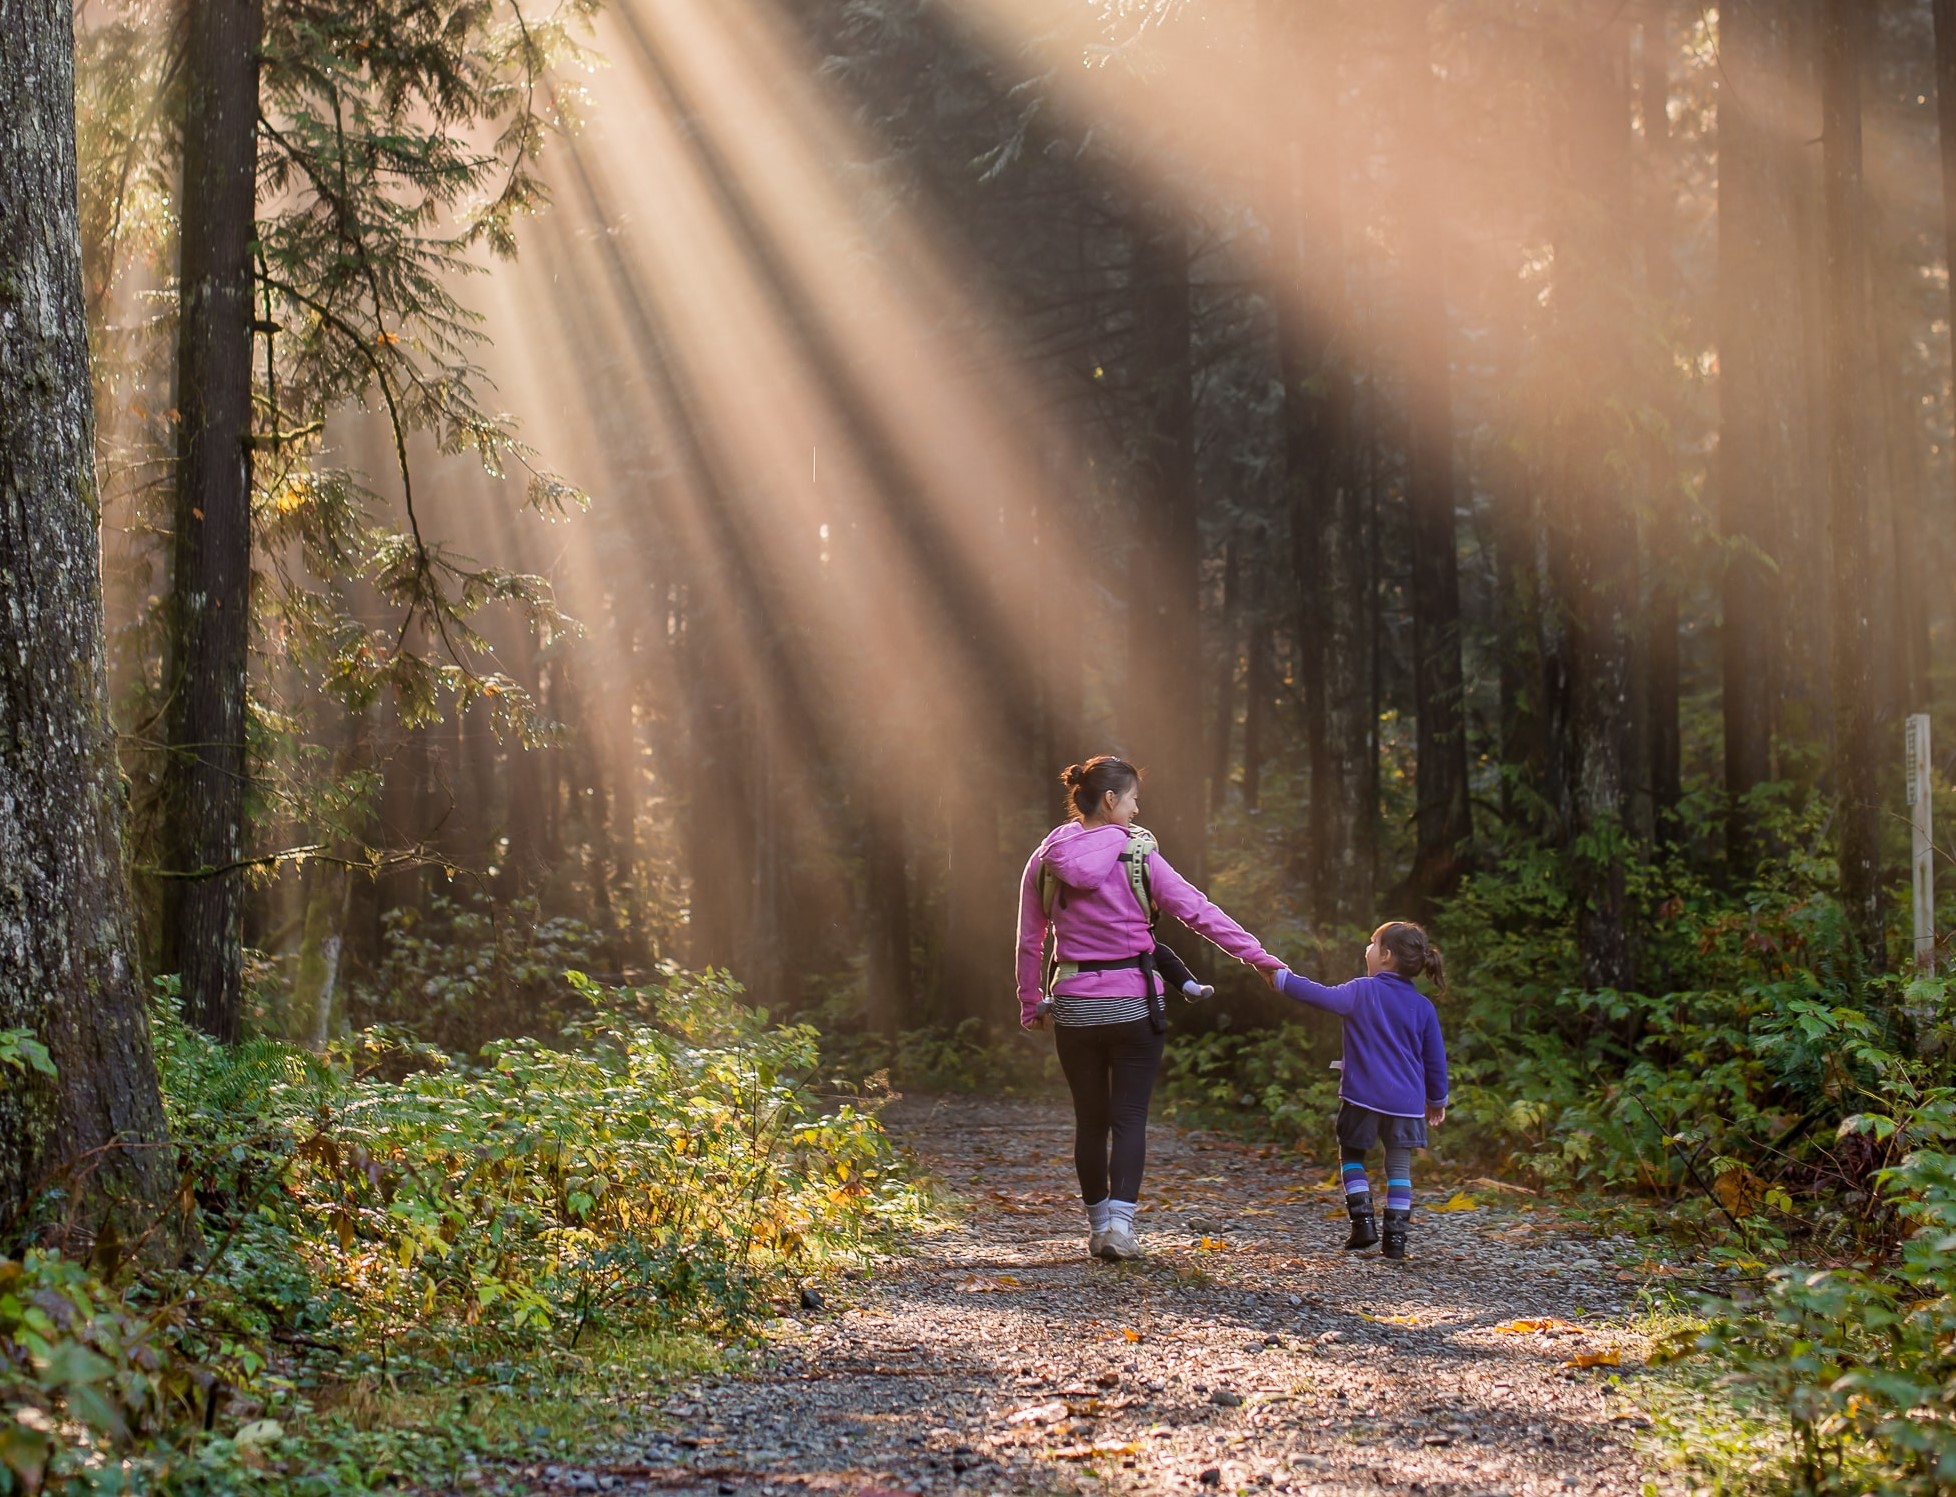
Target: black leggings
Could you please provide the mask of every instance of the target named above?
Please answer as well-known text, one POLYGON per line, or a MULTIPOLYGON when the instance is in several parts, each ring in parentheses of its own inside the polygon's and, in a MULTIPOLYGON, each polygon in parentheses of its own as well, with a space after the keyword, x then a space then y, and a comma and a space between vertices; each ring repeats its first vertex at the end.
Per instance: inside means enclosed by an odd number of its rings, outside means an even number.
POLYGON ((1155 1031, 1147 1018, 1116 1024, 1056 1027, 1056 1050, 1073 1098, 1076 1117, 1076 1164, 1083 1200, 1090 1206, 1108 1198, 1129 1203, 1137 1201, 1145 1165, 1146 1122, 1154 1081, 1163 1054, 1164 1035, 1155 1031))

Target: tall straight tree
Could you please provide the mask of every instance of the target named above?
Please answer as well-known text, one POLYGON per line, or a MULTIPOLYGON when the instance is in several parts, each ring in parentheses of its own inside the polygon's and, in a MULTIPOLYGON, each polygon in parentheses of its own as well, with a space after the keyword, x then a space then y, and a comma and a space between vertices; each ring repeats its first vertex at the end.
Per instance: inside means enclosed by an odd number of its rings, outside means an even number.
POLYGON ((1198 881, 1203 865, 1204 816, 1199 631, 1190 625, 1199 615, 1198 566, 1200 549, 1195 468, 1195 427, 1189 232, 1174 205, 1151 202, 1141 211, 1134 235, 1133 290, 1137 333, 1136 368, 1145 410, 1136 538, 1128 575, 1129 665, 1128 715, 1121 724, 1135 757, 1154 775, 1144 814, 1172 861, 1198 881), (1188 711, 1162 711, 1168 702, 1188 703, 1188 711))
POLYGON ((1759 854, 1747 793, 1772 778, 1772 741, 1782 675, 1780 606, 1787 585, 1774 559, 1781 552, 1785 503, 1794 491, 1805 454, 1802 320, 1789 312, 1800 305, 1800 271, 1794 248, 1795 170, 1780 126, 1784 100, 1794 87, 1792 17, 1776 0, 1725 0, 1720 9, 1721 72, 1718 105, 1718 255, 1717 326, 1721 426, 1716 469, 1720 531, 1725 547, 1721 644, 1727 853, 1736 875, 1747 875, 1759 854))
POLYGON ((1557 389, 1550 395, 1554 452, 1549 521, 1552 579, 1567 622, 1570 670, 1567 760, 1578 943, 1586 987, 1626 988, 1636 980, 1625 868, 1634 767, 1631 639, 1636 596, 1636 525, 1617 459, 1629 439, 1610 412, 1613 392, 1629 388, 1630 262, 1621 227, 1629 221, 1630 184, 1627 33, 1609 7, 1591 3, 1572 8, 1555 53, 1559 80, 1555 326, 1557 389))
POLYGON ((248 771, 245 739, 250 615, 251 524, 252 254, 255 215, 259 48, 263 0, 193 0, 184 52, 184 164, 177 381, 179 442, 166 674, 168 749, 162 778, 164 884, 161 963, 181 976, 185 1017, 223 1041, 238 1038, 241 1013, 244 812, 248 771))
POLYGON ((1472 832, 1469 808, 1453 445, 1453 411, 1444 240, 1438 202, 1442 178, 1429 35, 1434 0, 1403 0, 1405 102, 1401 175, 1406 286, 1404 347, 1409 410, 1407 495, 1410 517, 1414 695, 1417 721, 1416 840, 1411 882, 1415 903, 1423 909, 1434 897, 1450 892, 1462 872, 1464 848, 1472 832))
POLYGON ((1304 86, 1294 92, 1283 157, 1271 194, 1285 480, 1290 499, 1300 680, 1303 689, 1310 795, 1306 838, 1311 917, 1322 933, 1367 917, 1376 884, 1377 722, 1371 706, 1374 582, 1368 563, 1366 505, 1354 479, 1352 382, 1335 329, 1345 325, 1348 310, 1338 124, 1341 43, 1338 5, 1324 2, 1288 14, 1281 45, 1303 50, 1304 86))
POLYGON ((1828 481, 1832 552, 1834 767, 1840 895, 1863 959, 1877 971, 1884 966, 1883 898, 1880 879, 1876 720, 1868 532, 1872 512, 1863 377, 1871 333, 1862 179, 1861 74, 1864 29, 1870 12, 1856 0, 1827 0, 1822 22, 1821 87, 1823 135, 1826 291, 1825 346, 1828 404, 1828 481))
MULTIPOLYGON (((1682 482, 1670 433, 1679 403, 1671 397, 1671 359, 1666 355, 1653 370, 1652 398, 1665 423, 1665 441, 1650 444, 1651 499, 1647 553, 1658 561, 1650 572, 1645 600, 1648 764, 1655 819, 1668 840, 1675 837, 1682 792, 1682 730, 1680 710, 1680 581, 1676 564, 1685 547, 1682 482)), ((1669 114, 1672 0, 1650 0, 1641 20, 1639 93, 1642 124, 1642 196, 1638 211, 1643 231, 1644 293, 1665 335, 1660 347, 1668 356, 1678 319, 1679 280, 1675 256, 1674 200, 1676 195, 1669 114)))
MULTIPOLYGON (((1946 264, 1956 264, 1956 0, 1933 0, 1935 71, 1946 264)), ((1952 355, 1956 357, 1956 275, 1946 276, 1949 299, 1952 355)))
POLYGON ((94 432, 77 203, 72 5, 66 0, 24 0, 8 5, 0 33, 0 283, 8 288, 0 329, 0 870, 0 1029, 27 1029, 45 1047, 54 1068, 0 1086, 0 1219, 12 1220, 39 1186, 61 1179, 89 1227, 124 1215, 123 1234, 168 1201, 174 1181, 144 1005, 132 956, 133 927, 122 859, 120 780, 108 704, 98 557, 94 432))

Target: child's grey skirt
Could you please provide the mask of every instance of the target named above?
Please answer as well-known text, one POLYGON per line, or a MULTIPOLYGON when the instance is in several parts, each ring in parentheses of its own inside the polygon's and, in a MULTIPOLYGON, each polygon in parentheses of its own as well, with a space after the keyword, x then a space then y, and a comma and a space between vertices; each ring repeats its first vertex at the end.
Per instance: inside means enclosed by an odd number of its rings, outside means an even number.
POLYGON ((1424 1117, 1406 1117, 1382 1113, 1343 1100, 1337 1118, 1337 1138, 1342 1149, 1354 1152, 1366 1151, 1379 1144, 1389 1148, 1425 1149, 1429 1146, 1427 1125, 1424 1117))

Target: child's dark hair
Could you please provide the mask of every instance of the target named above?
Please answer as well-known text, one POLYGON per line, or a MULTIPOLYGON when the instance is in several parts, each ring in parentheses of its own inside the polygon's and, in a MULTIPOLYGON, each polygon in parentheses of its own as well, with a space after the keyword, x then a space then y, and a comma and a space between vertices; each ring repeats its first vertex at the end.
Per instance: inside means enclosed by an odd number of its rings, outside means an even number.
POLYGON ((1431 941, 1421 926, 1408 922, 1387 922, 1378 928, 1373 938, 1378 947, 1393 958, 1395 971, 1409 979, 1424 974, 1431 978, 1442 995, 1447 994, 1447 981, 1442 953, 1431 941))
POLYGON ((1069 816, 1074 820, 1082 820, 1099 808, 1105 795, 1110 791, 1118 797, 1141 781, 1141 770, 1115 755, 1098 755, 1081 764, 1069 765, 1059 777, 1068 790, 1069 816))

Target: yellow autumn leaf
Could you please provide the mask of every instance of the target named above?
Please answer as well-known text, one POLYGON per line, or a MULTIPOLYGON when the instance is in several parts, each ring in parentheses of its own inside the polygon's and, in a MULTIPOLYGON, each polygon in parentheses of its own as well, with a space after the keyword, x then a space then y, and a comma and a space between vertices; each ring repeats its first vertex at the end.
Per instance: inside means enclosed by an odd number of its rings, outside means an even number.
POLYGON ((1197 1249, 1205 1251, 1227 1250, 1228 1244, 1225 1240, 1210 1237, 1205 1235, 1200 1239, 1197 1249))
POLYGON ((991 1276, 973 1275, 966 1278, 958 1287, 959 1292, 971 1293, 992 1292, 1005 1292, 1022 1286, 1021 1282, 1017 1277, 1010 1275, 1001 1275, 991 1276))
POLYGON ((1473 1197, 1457 1190, 1447 1202, 1427 1206, 1427 1211, 1437 1213, 1471 1211, 1481 1209, 1480 1203, 1473 1197))
POLYGON ((1096 1457, 1134 1455, 1140 1453, 1141 1446, 1137 1443, 1102 1442, 1091 1444, 1082 1444, 1058 1448, 1051 1452, 1053 1458, 1065 1460, 1084 1460, 1096 1457))
POLYGON ((1143 1339, 1142 1334, 1133 1328, 1123 1328, 1121 1334, 1129 1343, 1140 1343, 1143 1339))
POLYGON ((1497 1325, 1493 1328, 1497 1333, 1522 1335, 1540 1332, 1546 1334, 1579 1334, 1582 1328, 1552 1317, 1535 1319, 1517 1319, 1497 1325))
POLYGON ((1562 1366, 1580 1369, 1599 1367, 1614 1367, 1620 1365, 1620 1355, 1615 1350, 1597 1353, 1580 1353, 1564 1362, 1562 1366))

